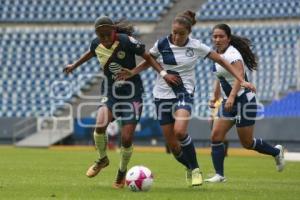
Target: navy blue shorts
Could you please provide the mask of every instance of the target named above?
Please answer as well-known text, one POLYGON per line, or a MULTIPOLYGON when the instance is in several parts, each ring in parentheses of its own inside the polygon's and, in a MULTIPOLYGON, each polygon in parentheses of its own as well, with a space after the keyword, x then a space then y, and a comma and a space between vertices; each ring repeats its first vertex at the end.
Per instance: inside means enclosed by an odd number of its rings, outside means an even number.
POLYGON ((116 119, 117 118, 121 120, 122 124, 122 125, 127 124, 137 124, 140 119, 140 118, 142 111, 142 102, 143 102, 141 97, 134 97, 130 99, 117 99, 111 96, 108 97, 104 97, 102 101, 101 100, 102 104, 100 107, 104 105, 108 107, 112 113, 113 114, 113 118, 116 119))
POLYGON ((245 93, 238 97, 236 99, 234 105, 231 111, 229 112, 225 111, 224 106, 225 108, 226 99, 223 100, 219 110, 218 113, 218 117, 233 120, 235 123, 236 127, 242 127, 251 126, 255 124, 255 122, 257 111, 257 105, 255 96, 252 98, 247 97, 247 93, 245 93))
POLYGON ((159 121, 160 125, 173 124, 175 121, 174 114, 177 110, 182 109, 186 110, 191 113, 192 112, 193 104, 193 95, 187 94, 185 95, 179 96, 178 98, 168 99, 163 99, 155 98, 155 104, 156 108, 157 118, 159 121))

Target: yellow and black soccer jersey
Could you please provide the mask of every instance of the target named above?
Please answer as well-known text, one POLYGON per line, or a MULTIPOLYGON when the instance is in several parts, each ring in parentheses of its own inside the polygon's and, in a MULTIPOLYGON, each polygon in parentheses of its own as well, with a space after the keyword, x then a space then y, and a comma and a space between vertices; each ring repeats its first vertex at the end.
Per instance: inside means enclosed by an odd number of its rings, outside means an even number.
POLYGON ((117 34, 116 40, 113 44, 110 49, 108 49, 102 45, 99 38, 95 38, 91 43, 90 47, 90 51, 93 52, 99 61, 102 68, 107 79, 107 83, 101 90, 104 92, 104 88, 106 85, 107 91, 107 95, 121 96, 132 95, 136 96, 141 94, 143 91, 143 87, 141 79, 139 75, 136 75, 132 77, 125 82, 115 81, 117 73, 123 68, 132 69, 136 67, 135 55, 141 56, 145 51, 145 45, 141 43, 132 37, 125 34, 117 34), (112 59, 110 57, 113 55, 112 59))

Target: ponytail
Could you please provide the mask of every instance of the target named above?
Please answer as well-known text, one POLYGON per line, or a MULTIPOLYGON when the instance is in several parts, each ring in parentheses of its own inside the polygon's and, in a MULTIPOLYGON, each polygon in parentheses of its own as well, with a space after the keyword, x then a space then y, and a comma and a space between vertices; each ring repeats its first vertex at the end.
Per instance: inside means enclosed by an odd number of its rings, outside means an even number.
POLYGON ((250 71, 257 70, 257 65, 258 65, 257 61, 257 57, 252 51, 250 48, 252 45, 251 46, 251 41, 247 38, 242 37, 234 35, 231 35, 231 40, 230 44, 236 48, 241 54, 243 58, 244 62, 250 71))

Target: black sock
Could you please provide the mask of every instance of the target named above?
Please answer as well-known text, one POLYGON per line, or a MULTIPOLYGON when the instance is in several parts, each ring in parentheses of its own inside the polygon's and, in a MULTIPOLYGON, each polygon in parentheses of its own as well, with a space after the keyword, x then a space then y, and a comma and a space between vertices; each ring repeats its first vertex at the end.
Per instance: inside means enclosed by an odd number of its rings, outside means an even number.
POLYGON ((176 160, 186 167, 188 169, 190 169, 189 163, 185 157, 185 156, 182 150, 181 150, 178 155, 176 155, 173 153, 174 156, 176 160))
POLYGON ((191 170, 192 169, 199 168, 199 166, 197 160, 195 148, 192 140, 190 136, 187 134, 185 138, 181 140, 180 141, 183 153, 189 164, 191 170))
POLYGON ((280 150, 270 145, 261 139, 258 139, 254 138, 253 140, 252 149, 260 153, 274 156, 274 157, 278 155, 280 152, 280 150))
POLYGON ((211 146, 212 150, 211 154, 213 163, 216 173, 222 176, 224 176, 224 167, 225 151, 225 147, 223 143, 221 142, 212 142, 211 146))

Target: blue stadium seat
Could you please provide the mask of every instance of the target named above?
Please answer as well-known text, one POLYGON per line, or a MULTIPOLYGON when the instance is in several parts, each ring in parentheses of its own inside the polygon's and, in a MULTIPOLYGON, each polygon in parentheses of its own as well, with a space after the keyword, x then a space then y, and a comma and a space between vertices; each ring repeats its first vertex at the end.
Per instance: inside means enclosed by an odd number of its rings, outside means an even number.
MULTIPOLYGON (((99 70, 99 64, 95 61, 90 62, 78 70, 72 76, 67 76, 62 73, 63 66, 68 63, 79 57, 81 53, 85 51, 82 46, 88 47, 91 39, 95 37, 92 30, 79 31, 75 29, 64 29, 60 30, 46 29, 18 29, 7 29, 0 29, 1 40, 0 43, 4 51, 0 54, 6 59, 1 60, 1 64, 0 83, 1 87, 0 92, 0 116, 9 117, 49 116, 53 110, 61 106, 70 99, 70 93, 75 95, 77 91, 75 91, 62 85, 52 88, 51 87, 55 81, 63 81, 67 80, 70 83, 75 82, 79 74, 96 74, 99 70), (58 103, 51 107, 53 100, 58 100, 62 98, 58 103)), ((89 84, 90 75, 88 75, 76 89, 79 90, 87 84, 89 84)))
POLYGON ((295 17, 300 18, 300 0, 259 0, 243 1, 245 0, 237 1, 221 1, 209 0, 205 3, 204 3, 197 13, 199 20, 239 20, 256 19, 279 18, 288 18, 295 17))
POLYGON ((120 0, 112 1, 102 0, 95 1, 85 0, 43 1, 20 1, 2 0, 0 10, 1 22, 72 22, 76 23, 81 22, 93 22, 99 14, 104 14, 115 19, 120 19, 125 17, 131 21, 158 21, 163 14, 173 5, 173 0, 134 0, 126 1, 120 0))

